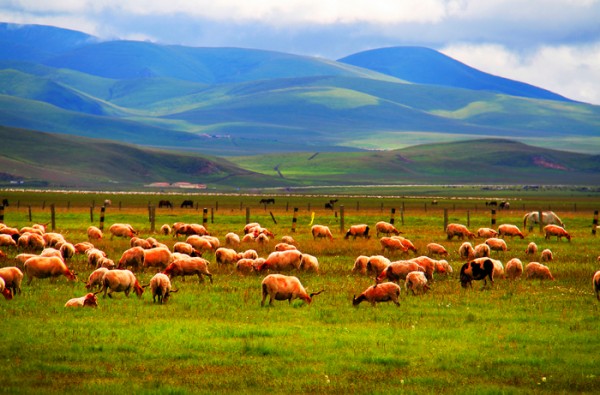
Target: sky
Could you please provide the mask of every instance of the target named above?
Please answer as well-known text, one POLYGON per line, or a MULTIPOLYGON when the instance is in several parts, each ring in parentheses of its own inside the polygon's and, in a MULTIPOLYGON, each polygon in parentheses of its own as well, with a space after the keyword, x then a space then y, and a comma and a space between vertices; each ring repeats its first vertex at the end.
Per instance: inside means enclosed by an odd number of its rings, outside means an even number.
POLYGON ((235 47, 264 49, 325 58, 335 60, 354 53, 370 49, 394 46, 422 46, 432 48, 482 71, 532 84, 580 101, 600 105, 600 0, 59 0, 0 0, 0 22, 49 25, 81 31, 105 39, 145 40, 158 43, 205 47, 235 47))

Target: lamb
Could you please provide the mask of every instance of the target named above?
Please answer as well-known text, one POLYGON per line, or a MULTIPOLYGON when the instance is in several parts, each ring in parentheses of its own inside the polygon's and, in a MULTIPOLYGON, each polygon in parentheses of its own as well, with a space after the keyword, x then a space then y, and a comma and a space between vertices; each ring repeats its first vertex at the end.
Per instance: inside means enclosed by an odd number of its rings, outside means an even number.
POLYGON ((435 243, 430 243, 426 246, 428 253, 428 255, 437 255, 446 257, 448 256, 448 252, 445 247, 439 244, 435 243))
POLYGON ((308 271, 312 271, 316 273, 320 272, 319 271, 319 266, 318 259, 314 256, 309 254, 303 253, 301 259, 299 269, 301 270, 308 271))
POLYGON ((172 231, 171 227, 167 224, 163 224, 160 229, 160 233, 164 235, 168 235, 172 233, 172 231))
POLYGON ((45 257, 37 256, 28 259, 24 264, 24 269, 28 279, 28 284, 29 286, 34 278, 41 278, 56 277, 64 275, 68 280, 75 281, 77 280, 75 273, 68 269, 62 258, 56 257, 45 257))
POLYGON ((593 289, 596 295, 598 301, 600 301, 600 270, 594 273, 592 281, 593 289))
POLYGON ((425 268, 424 268, 415 262, 407 261, 396 261, 390 263, 379 275, 376 279, 376 283, 380 283, 387 278, 390 282, 398 282, 401 280, 405 280, 408 273, 415 271, 425 272, 425 268))
POLYGON ((553 259, 553 255, 551 250, 549 249, 544 249, 541 254, 541 261, 544 262, 552 261, 553 259))
POLYGON ((461 224, 451 223, 446 228, 447 239, 450 240, 455 236, 462 240, 466 237, 469 239, 474 239, 475 235, 469 231, 467 227, 461 224))
POLYGON ((138 247, 133 247, 128 249, 124 251, 118 263, 117 269, 126 269, 127 267, 131 267, 136 270, 141 269, 143 265, 144 261, 144 251, 145 251, 142 247, 136 246, 138 247))
POLYGON ((104 275, 109 269, 105 267, 102 267, 95 270, 89 275, 88 280, 88 281, 85 286, 87 290, 91 290, 97 287, 102 287, 102 280, 104 275))
POLYGON ((533 255, 537 254, 538 250, 538 248, 535 242, 530 242, 527 247, 525 251, 525 254, 528 255, 533 255))
POLYGON ((460 274, 460 279, 461 285, 464 289, 468 286, 472 286, 472 280, 484 280, 484 287, 487 283, 487 278, 489 278, 493 287, 494 281, 493 275, 494 273, 494 264, 492 260, 488 258, 478 261, 474 260, 466 263, 461 267, 460 274))
POLYGON ((143 268, 147 268, 154 267, 164 269, 172 262, 173 258, 169 249, 162 247, 158 247, 160 248, 155 248, 144 250, 144 255, 143 268))
POLYGON ((508 248, 506 243, 503 239, 495 238, 488 238, 485 242, 485 244, 489 246, 489 248, 493 251, 499 251, 506 252, 508 248))
POLYGON ((199 282, 203 282, 204 280, 203 276, 207 276, 212 284, 213 282, 212 275, 208 269, 209 263, 206 259, 199 257, 187 257, 182 259, 174 259, 165 269, 162 273, 163 273, 171 278, 178 276, 181 276, 185 282, 185 276, 190 275, 197 275, 199 282))
POLYGON ((130 224, 119 223, 115 223, 109 227, 109 231, 111 234, 111 241, 115 237, 131 238, 137 235, 137 233, 134 229, 130 224))
POLYGON ((258 267, 258 271, 262 272, 267 269, 277 271, 288 271, 294 269, 298 270, 301 264, 302 254, 299 250, 289 250, 287 251, 278 251, 270 253, 263 264, 258 267))
POLYGON ((555 280, 550 271, 548 267, 538 262, 531 262, 525 266, 525 271, 526 275, 526 279, 538 279, 545 280, 543 279, 555 280))
POLYGON ((21 285, 23 277, 23 272, 17 267, 12 266, 10 267, 6 267, 0 268, 0 277, 4 280, 6 288, 10 289, 13 295, 20 294, 21 292, 21 285))
POLYGON ((351 236, 355 239, 358 237, 367 238, 367 240, 370 236, 369 235, 369 226, 365 224, 361 224, 357 225, 352 225, 348 230, 344 238, 347 239, 351 236))
POLYGON ((517 258, 512 258, 506 263, 505 272, 508 279, 513 280, 517 279, 521 277, 523 272, 523 266, 521 260, 517 258))
POLYGON ((66 302, 65 307, 97 307, 98 303, 96 295, 92 293, 89 293, 84 296, 76 298, 71 299, 66 302))
POLYGON ((419 271, 413 271, 408 273, 406 277, 405 283, 405 287, 407 294, 410 288, 412 292, 414 296, 418 293, 423 293, 427 292, 430 288, 427 282, 426 276, 423 272, 419 271))
POLYGON ((387 283, 378 284, 369 287, 357 297, 354 294, 352 302, 353 306, 358 306, 361 302, 366 300, 374 307, 377 302, 386 302, 391 301, 398 306, 400 305, 398 300, 401 290, 400 286, 392 282, 385 282, 387 283))
POLYGON ((408 252, 408 248, 403 244, 401 240, 391 237, 382 237, 379 241, 382 248, 381 254, 385 254, 386 249, 391 253, 398 251, 404 252, 408 252))
POLYGON ((502 238, 505 236, 510 236, 511 238, 515 236, 519 236, 522 239, 524 239, 524 235, 516 225, 508 224, 503 224, 498 227, 498 236, 502 238))
POLYGON ((239 247, 241 240, 240 242, 240 237, 236 234, 232 232, 230 232, 226 234, 225 239, 225 244, 230 247, 235 247, 233 248, 239 247))
POLYGON ((458 252, 460 257, 464 259, 471 260, 475 258, 475 254, 474 249, 471 243, 469 242, 465 242, 459 247, 458 252))
POLYGON ((552 236, 556 236, 557 240, 561 240, 563 236, 564 237, 570 242, 571 241, 571 237, 569 233, 563 228, 557 225, 548 225, 543 228, 545 235, 545 239, 549 239, 552 236))
POLYGON ((298 298, 304 301, 309 305, 312 301, 313 297, 323 292, 324 290, 314 293, 308 294, 298 278, 294 276, 287 276, 280 274, 270 274, 264 278, 261 284, 262 286, 262 295, 261 306, 263 306, 267 296, 269 296, 269 305, 272 305, 274 300, 287 300, 291 304, 291 300, 298 298))
POLYGON ((490 228, 482 227, 484 228, 479 228, 477 232, 477 236, 481 238, 493 238, 497 236, 498 234, 499 233, 495 230, 490 228))
POLYGON ((170 294, 179 291, 172 288, 171 282, 168 276, 163 273, 156 273, 151 279, 149 285, 151 289, 153 297, 153 301, 155 304, 157 297, 159 304, 166 303, 170 297, 170 294))
POLYGON ((89 240, 99 240, 103 238, 103 232, 97 227, 93 226, 89 226, 87 230, 87 235, 89 240))
POLYGON ((331 240, 335 240, 334 239, 330 230, 329 227, 322 225, 313 225, 311 228, 311 233, 315 241, 318 238, 327 238, 331 240))
POLYGON ((380 221, 375 224, 376 230, 376 235, 378 238, 380 234, 384 234, 384 235, 388 236, 391 234, 395 235, 399 235, 401 232, 392 224, 384 221, 380 221))
POLYGON ((142 297, 144 290, 140 285, 134 274, 128 270, 115 269, 107 271, 103 277, 102 282, 102 288, 98 291, 94 293, 95 295, 104 292, 103 298, 105 298, 108 290, 108 296, 112 298, 112 292, 124 292, 126 297, 128 297, 130 292, 134 291, 138 297, 142 297))
POLYGON ((215 254, 216 262, 219 264, 235 264, 238 260, 242 258, 242 254, 239 253, 232 249, 221 247, 216 250, 215 254))

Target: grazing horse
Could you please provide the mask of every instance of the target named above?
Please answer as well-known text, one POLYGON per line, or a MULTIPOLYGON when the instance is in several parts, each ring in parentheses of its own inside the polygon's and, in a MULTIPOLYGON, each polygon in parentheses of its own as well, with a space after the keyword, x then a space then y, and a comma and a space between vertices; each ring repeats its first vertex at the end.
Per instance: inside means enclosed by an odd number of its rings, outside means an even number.
POLYGON ((274 198, 264 198, 259 201, 259 204, 265 204, 263 205, 272 204, 276 203, 274 198))
POLYGON ((194 204, 192 200, 184 200, 181 204, 181 208, 193 208, 194 204))
POLYGON ((160 200, 158 204, 158 207, 161 208, 165 207, 168 208, 173 208, 173 205, 171 201, 167 200, 160 200))

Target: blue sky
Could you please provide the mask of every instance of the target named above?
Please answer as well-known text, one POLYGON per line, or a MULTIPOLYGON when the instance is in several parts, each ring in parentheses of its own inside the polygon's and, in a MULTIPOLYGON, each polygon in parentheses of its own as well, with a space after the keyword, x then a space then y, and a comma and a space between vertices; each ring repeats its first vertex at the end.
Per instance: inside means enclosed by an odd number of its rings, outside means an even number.
POLYGON ((44 24, 82 31, 104 39, 128 39, 194 46, 224 46, 265 49, 335 59, 364 50, 390 46, 417 45, 433 48, 483 71, 533 84, 577 100, 600 105, 600 0, 196 0, 0 0, 0 21, 24 24, 44 24))

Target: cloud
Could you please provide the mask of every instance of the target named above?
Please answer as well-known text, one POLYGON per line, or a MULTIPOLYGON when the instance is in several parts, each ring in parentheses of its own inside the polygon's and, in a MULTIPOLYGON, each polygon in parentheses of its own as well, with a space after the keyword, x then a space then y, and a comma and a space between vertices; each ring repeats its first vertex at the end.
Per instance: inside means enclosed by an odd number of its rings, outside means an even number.
POLYGON ((440 50, 445 54, 482 71, 508 78, 526 82, 544 88, 572 99, 589 103, 600 104, 600 41, 586 45, 570 46, 566 45, 550 46, 542 46, 530 52, 524 53, 515 52, 501 45, 495 44, 452 44, 440 50))

